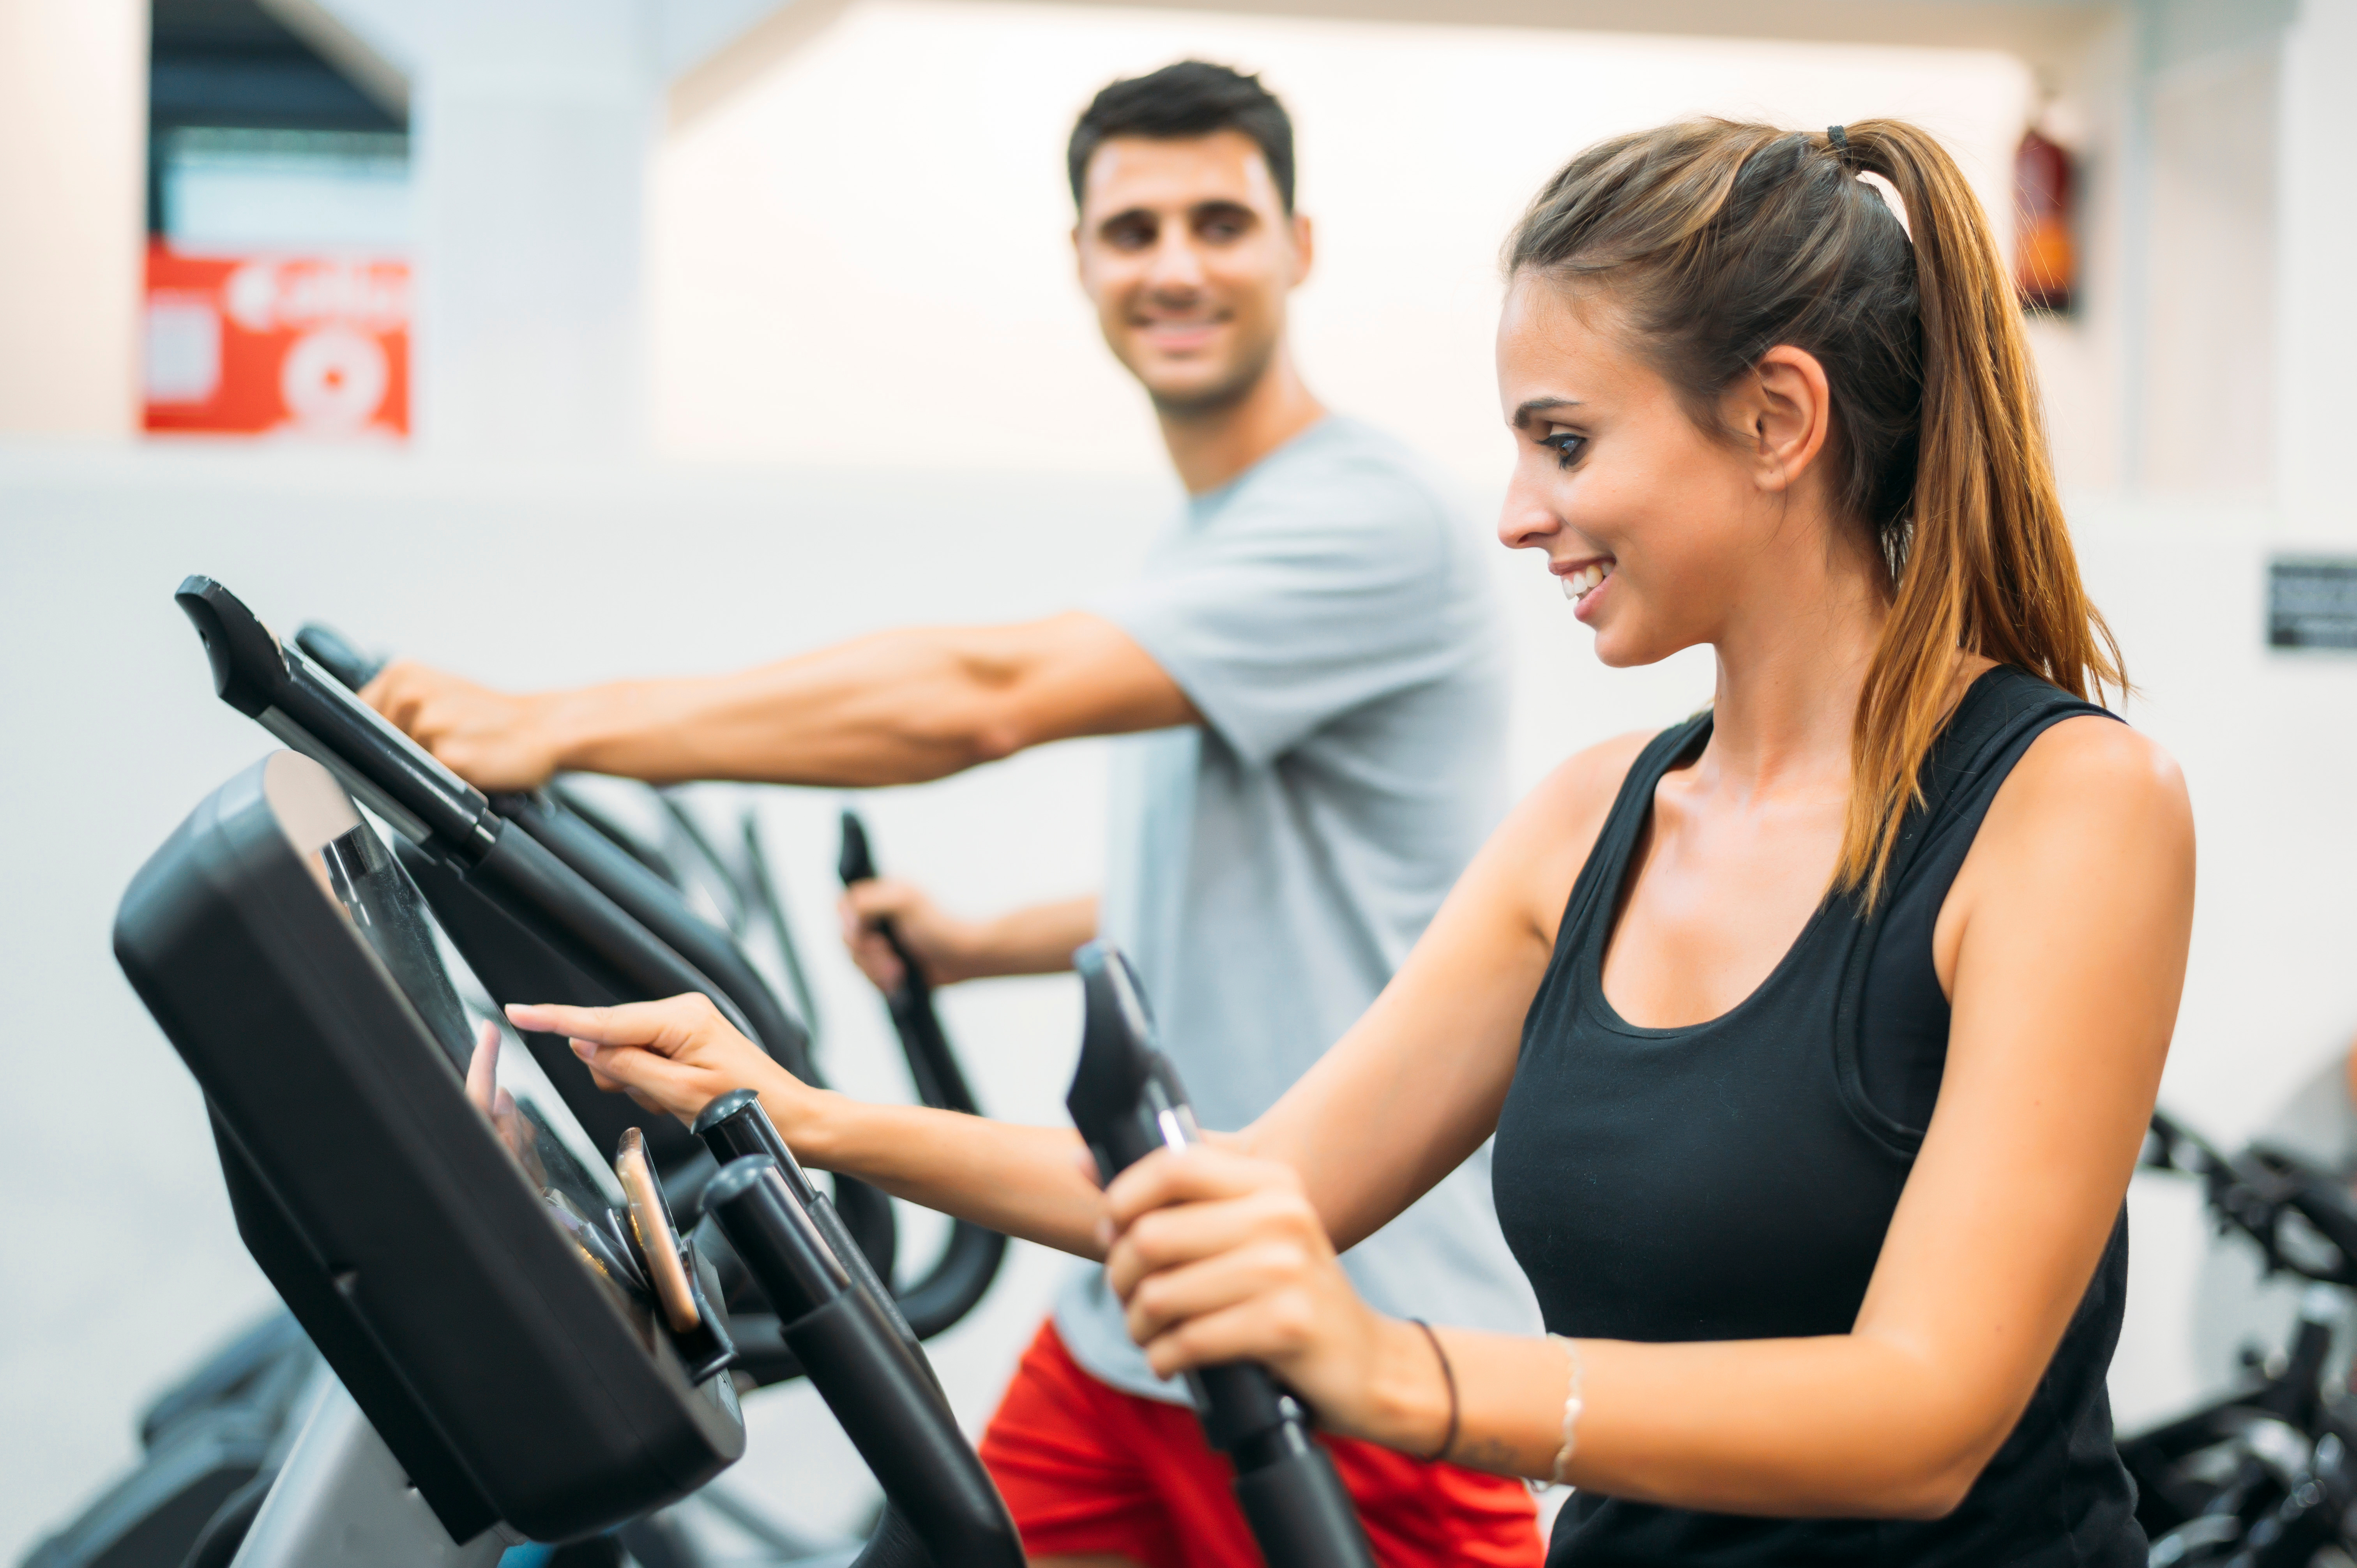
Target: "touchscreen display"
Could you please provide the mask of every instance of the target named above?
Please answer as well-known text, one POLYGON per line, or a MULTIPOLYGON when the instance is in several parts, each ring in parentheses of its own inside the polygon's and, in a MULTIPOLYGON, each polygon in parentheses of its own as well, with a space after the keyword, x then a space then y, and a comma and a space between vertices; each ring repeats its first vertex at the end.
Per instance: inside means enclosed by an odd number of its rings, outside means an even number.
POLYGON ((355 814, 315 851, 313 870, 410 1002, 495 1134, 590 1267, 631 1297, 650 1301, 651 1288, 627 1240, 626 1195, 526 1049, 503 1049, 501 1027, 494 1019, 471 1015, 452 982, 433 918, 417 888, 372 829, 355 814))

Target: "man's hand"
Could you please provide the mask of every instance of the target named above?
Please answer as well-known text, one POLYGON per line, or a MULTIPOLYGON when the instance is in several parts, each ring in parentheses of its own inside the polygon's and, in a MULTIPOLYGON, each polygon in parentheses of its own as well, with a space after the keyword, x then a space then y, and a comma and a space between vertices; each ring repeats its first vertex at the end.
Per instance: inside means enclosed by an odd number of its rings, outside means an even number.
POLYGON ((838 905, 845 943, 860 969, 880 991, 889 995, 905 981, 904 966, 879 928, 888 918, 902 947, 917 963, 927 983, 937 988, 990 972, 974 966, 987 937, 985 925, 951 915, 916 885, 897 879, 880 878, 858 882, 846 888, 838 905))
POLYGON ((485 791, 532 789, 544 783, 557 769, 559 754, 544 722, 546 703, 542 699, 498 693, 449 674, 405 660, 390 664, 361 693, 361 698, 461 777, 485 791))
POLYGON ((903 968, 877 927, 888 918, 929 983, 936 987, 974 978, 1069 972, 1073 950, 1097 935, 1097 902, 1094 895, 1024 908, 985 920, 967 919, 946 912, 913 884, 880 877, 849 886, 838 905, 845 942, 857 965, 888 996, 903 983, 903 968))

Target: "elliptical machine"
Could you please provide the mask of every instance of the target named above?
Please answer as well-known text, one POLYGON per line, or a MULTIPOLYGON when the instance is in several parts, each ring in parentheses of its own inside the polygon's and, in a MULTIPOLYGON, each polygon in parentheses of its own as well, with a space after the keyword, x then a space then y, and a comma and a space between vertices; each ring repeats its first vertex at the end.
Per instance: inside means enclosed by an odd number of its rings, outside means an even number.
MULTIPOLYGON (((641 1133, 625 1133, 609 1177, 588 1135, 535 1077, 501 1075, 495 1045, 474 1044, 416 888, 324 767, 283 751, 245 771, 209 800, 135 878, 117 920, 116 950, 127 974, 204 1090, 241 1234, 333 1371, 235 1556, 245 1568, 492 1563, 509 1544, 591 1536, 686 1496, 743 1451, 727 1318, 711 1264, 677 1235, 641 1133)), ((911 1341, 822 1233, 785 1169, 720 1193, 710 1212, 785 1318, 782 1332, 886 1486, 891 1507, 859 1561, 872 1564, 1021 1563, 1014 1528, 911 1341)))
MULTIPOLYGON (((433 837, 399 834, 458 814, 434 811, 425 779, 466 811, 468 791, 350 695, 373 671, 333 634, 314 627, 287 650, 219 585, 191 578, 178 599, 205 639, 219 692, 394 809, 396 858, 442 897, 434 906, 470 966, 501 977, 497 1001, 555 998, 592 1004, 702 989, 792 1069, 815 1079, 803 1022, 780 1004, 731 936, 694 915, 662 852, 563 794, 500 799, 527 833, 506 832, 527 868, 492 896, 436 859, 433 837), (305 646, 317 650, 334 679, 304 660, 305 646), (397 803, 427 796, 425 817, 397 803)), ((318 1355, 289 1317, 274 1314, 160 1398, 141 1421, 144 1460, 27 1556, 27 1568, 198 1568, 234 1549, 291 1443, 318 1355)), ((806 1195, 816 1224, 912 1333, 927 1337, 963 1317, 988 1289, 1004 1257, 1005 1238, 974 1226, 954 1227, 947 1251, 896 1303, 882 1291, 897 1249, 891 1208, 879 1192, 845 1182, 841 1211, 814 1186, 806 1195)), ((601 1147, 636 1125, 694 1227, 700 1187, 716 1167, 709 1153, 673 1122, 598 1091, 560 1040, 534 1040, 535 1058, 601 1147)), ((802 1375, 759 1289, 715 1227, 702 1237, 740 1329, 737 1377, 753 1386, 802 1375)), ((779 1562, 800 1561, 824 1547, 717 1488, 696 1504, 766 1545, 779 1562)), ((791 981, 798 960, 748 826, 742 882, 723 891, 739 911, 770 919, 791 981)), ((975 1109, 936 1022, 928 1039, 910 1046, 913 1078, 959 1110, 975 1109)), ((688 1568, 695 1560, 673 1524, 652 1519, 627 1526, 619 1541, 650 1568, 688 1568)), ((710 871, 730 869, 707 842, 696 843, 710 871)))

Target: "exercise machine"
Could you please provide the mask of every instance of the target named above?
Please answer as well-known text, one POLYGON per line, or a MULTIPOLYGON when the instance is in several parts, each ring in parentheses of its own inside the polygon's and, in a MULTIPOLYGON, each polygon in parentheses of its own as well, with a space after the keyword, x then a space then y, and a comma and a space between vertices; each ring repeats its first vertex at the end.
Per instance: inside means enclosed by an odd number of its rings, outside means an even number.
MULTIPOLYGON (((669 885, 585 818, 542 794, 484 795, 464 783, 356 697, 370 671, 341 639, 316 628, 310 643, 341 670, 341 680, 310 659, 301 642, 283 643, 221 584, 192 575, 175 596, 203 639, 218 694, 285 743, 327 766, 396 833, 395 850, 468 966, 497 1003, 557 1002, 596 1006, 701 991, 740 1029, 799 1078, 823 1083, 810 1055, 808 1036, 727 935, 695 916, 669 885)), ((958 1320, 981 1298, 1003 1261, 1004 1240, 963 1225, 933 1268, 905 1293, 908 1314, 888 1288, 897 1243, 888 1198, 859 1182, 838 1182, 833 1199, 813 1189, 813 1217, 864 1278, 922 1338, 958 1320)), ((692 1219, 714 1163, 677 1122, 599 1090, 561 1038, 527 1034, 526 1044, 576 1117, 603 1144, 638 1126, 661 1173, 692 1219)), ((765 1326, 748 1323, 742 1337, 748 1370, 764 1384, 795 1375, 799 1367, 765 1326)), ((970 1111, 974 1106, 943 1039, 937 1053, 970 1111)), ((916 1072, 920 1089, 943 1081, 931 1058, 916 1072)))
MULTIPOLYGON (((245 1568, 315 1563, 488 1564, 519 1540, 564 1541, 595 1535, 691 1493, 743 1452, 731 1337, 711 1263, 677 1234, 642 1133, 623 1133, 611 1168, 543 1079, 475 1037, 439 955, 429 907, 333 776, 312 759, 283 751, 249 768, 207 800, 135 877, 116 920, 116 950, 126 973, 203 1089, 240 1233, 332 1370, 237 1552, 245 1568)), ((815 1380, 887 1488, 890 1505, 862 1563, 1017 1565, 1020 1543, 912 1342, 821 1230, 787 1172, 769 1159, 757 1181, 738 1173, 710 1212, 787 1317, 782 1334, 825 1370, 815 1380)))
POLYGON ((2248 1381, 2196 1410, 2118 1441, 2120 1456, 2138 1486, 2138 1518, 2152 1541, 2151 1568, 2342 1568, 2357 1555, 2357 1405, 2345 1380, 2352 1301, 2357 1291, 2357 1208, 2345 1184, 2288 1152, 2262 1144, 2228 1155, 2167 1113, 2155 1112, 2142 1165, 2201 1181, 2207 1208, 2223 1231, 2239 1234, 2258 1250, 2268 1273, 2284 1273, 2308 1281, 2286 1348, 2274 1358, 2249 1357, 2248 1381))

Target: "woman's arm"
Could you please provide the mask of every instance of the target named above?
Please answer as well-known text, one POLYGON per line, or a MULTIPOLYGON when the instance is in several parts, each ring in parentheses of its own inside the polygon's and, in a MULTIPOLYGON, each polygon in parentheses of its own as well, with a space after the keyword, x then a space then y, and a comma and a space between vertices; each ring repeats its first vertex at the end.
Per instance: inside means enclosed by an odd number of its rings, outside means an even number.
MULTIPOLYGON (((2093 717, 2060 724, 2035 743, 1998 794, 1943 909, 1934 950, 1953 1000, 1952 1038, 1937 1108, 1852 1332, 1812 1339, 1691 1344, 1582 1341, 1585 1408, 1567 1476, 1577 1486, 1623 1498, 1727 1512, 1799 1516, 1933 1517, 1954 1508, 2018 1419, 2081 1299, 2115 1220, 2156 1092, 2181 988, 2193 894, 2193 832, 2182 780, 2167 757, 2126 727, 2093 717)), ((1447 1393, 1420 1331, 1373 1314, 1350 1292, 1299 1178, 1276 1164, 1214 1149, 1150 1157, 1107 1192, 1119 1236, 1106 1262, 1157 1372, 1243 1358, 1270 1363, 1333 1427, 1420 1454, 1437 1447, 1447 1426, 1447 1393)), ((1458 1457, 1513 1474, 1548 1476, 1559 1445, 1569 1360, 1559 1344, 1445 1330, 1462 1406, 1458 1457)))
MULTIPOLYGON (((1251 1148, 1303 1173, 1330 1233, 1354 1241, 1383 1225, 1456 1166, 1488 1135, 1514 1066, 1521 1021, 1546 963, 1562 904, 1644 736, 1627 736, 1581 753, 1534 790, 1495 832, 1375 1007, 1264 1118, 1222 1145, 1251 1148)), ((716 1096, 751 1086, 798 1158, 961 1219, 1090 1258, 1103 1257, 1104 1207, 1078 1134, 921 1108, 866 1104, 799 1082, 737 1032, 704 996, 694 995, 608 1008, 511 1007, 518 1027, 567 1035, 600 1085, 690 1122, 716 1096)))
POLYGON ((1388 1223, 1468 1158, 1492 1132, 1517 1061, 1523 1023, 1548 963, 1564 906, 1632 762, 1651 735, 1638 732, 1590 747, 1567 761, 1516 805, 1469 866, 1399 971, 1364 1015, 1274 1106, 1234 1141, 1237 1147, 1291 1167, 1336 1247, 1346 1250, 1388 1223))
POLYGON ((628 1092, 641 1106, 691 1122, 714 1098, 739 1088, 753 1088, 790 1148, 807 1165, 853 1175, 899 1197, 1001 1232, 1092 1258, 1103 1255, 1103 1205, 1085 1148, 1075 1132, 1017 1125, 927 1107, 871 1105, 802 1083, 751 1043, 703 994, 691 993, 653 1002, 595 1008, 511 1005, 506 1015, 519 1029, 566 1035, 602 1090, 628 1092))

